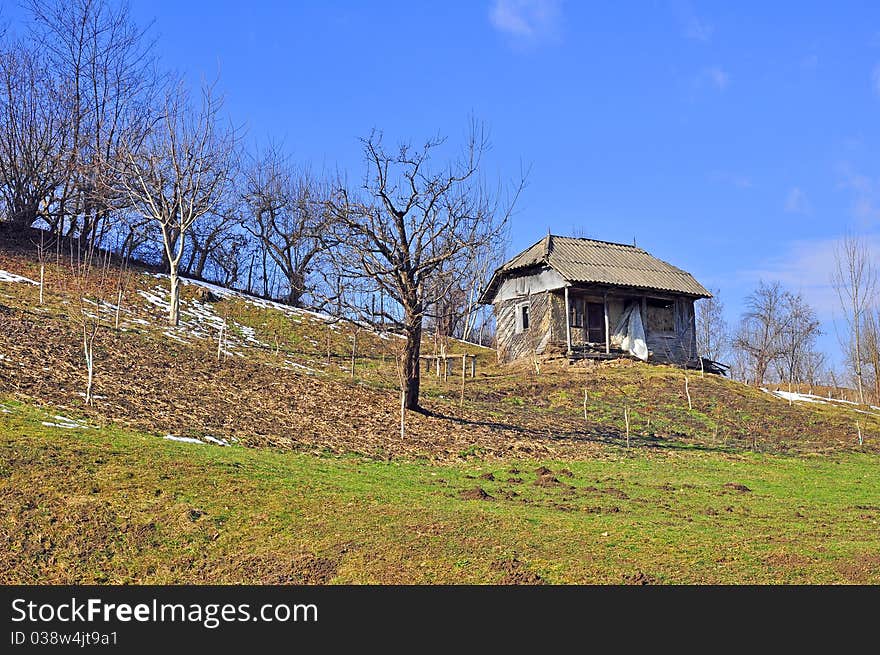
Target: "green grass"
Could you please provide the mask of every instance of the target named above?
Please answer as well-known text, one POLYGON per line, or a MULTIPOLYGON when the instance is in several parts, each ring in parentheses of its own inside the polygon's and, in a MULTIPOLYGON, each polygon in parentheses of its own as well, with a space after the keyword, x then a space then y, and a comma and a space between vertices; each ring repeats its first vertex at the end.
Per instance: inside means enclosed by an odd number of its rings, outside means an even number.
POLYGON ((8 583, 369 583, 488 583, 495 582, 618 583, 634 580, 673 583, 880 583, 880 476, 876 475, 876 456, 860 453, 806 457, 649 448, 626 450, 609 447, 600 458, 567 462, 469 459, 461 464, 438 466, 412 461, 392 461, 180 443, 111 426, 76 430, 43 426, 47 415, 38 408, 0 399, 7 411, 0 414, 0 581, 8 583), (550 467, 557 482, 536 486, 538 466, 550 467), (461 494, 480 487, 494 499, 464 500, 461 494), (747 486, 750 492, 724 486, 730 483, 747 486))

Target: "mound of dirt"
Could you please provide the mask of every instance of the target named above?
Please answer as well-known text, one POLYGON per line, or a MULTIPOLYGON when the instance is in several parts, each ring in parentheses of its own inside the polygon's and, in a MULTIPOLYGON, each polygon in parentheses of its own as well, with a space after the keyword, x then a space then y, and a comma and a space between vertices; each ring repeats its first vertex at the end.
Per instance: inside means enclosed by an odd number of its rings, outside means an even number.
POLYGON ((464 500, 482 500, 489 501, 494 500, 494 497, 489 494, 483 489, 479 487, 476 487, 472 489, 460 492, 459 497, 464 500))
POLYGON ((541 466, 536 469, 535 469, 534 473, 539 476, 545 476, 553 473, 554 472, 550 469, 544 466, 541 466))
POLYGON ((747 493, 752 491, 750 488, 743 484, 739 483, 734 483, 730 482, 723 485, 726 488, 730 489, 735 490, 742 493, 747 493))
POLYGON ((623 576, 623 580, 624 584, 635 585, 647 585, 656 584, 657 580, 654 576, 645 573, 639 570, 632 574, 627 574, 623 576))
POLYGON ((501 560, 494 562, 491 566, 491 570, 504 573, 499 583, 503 585, 540 585, 545 584, 544 579, 538 574, 528 569, 527 565, 515 557, 505 560, 501 560))
POLYGON ((547 474, 545 474, 536 479, 533 486, 544 487, 549 487, 556 486, 562 483, 554 476, 547 474))

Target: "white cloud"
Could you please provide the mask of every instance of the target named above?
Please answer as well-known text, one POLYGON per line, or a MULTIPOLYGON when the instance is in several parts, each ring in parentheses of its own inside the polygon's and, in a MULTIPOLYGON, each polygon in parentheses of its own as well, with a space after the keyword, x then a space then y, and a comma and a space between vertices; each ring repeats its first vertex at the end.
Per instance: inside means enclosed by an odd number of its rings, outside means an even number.
POLYGON ((561 15, 561 0, 493 0, 489 13, 489 21, 495 29, 519 40, 529 42, 535 42, 555 38, 558 34, 561 15))
MULTIPOLYGON (((829 320, 840 312, 838 295, 831 283, 831 277, 835 267, 835 249, 842 235, 838 237, 791 241, 780 248, 780 254, 767 260, 757 267, 740 273, 739 277, 750 284, 756 284, 759 279, 767 282, 778 281, 787 289, 802 293, 807 300, 825 320, 829 320)), ((874 260, 880 257, 880 234, 863 235, 874 260)))
POLYGON ((864 225, 874 225, 880 222, 880 184, 877 180, 854 170, 849 163, 844 162, 837 167, 841 180, 838 184, 838 188, 850 190, 853 194, 852 207, 852 215, 864 225))
POLYGON ((704 70, 704 77, 714 86, 720 91, 724 91, 729 84, 729 74, 719 67, 712 67, 704 70))
POLYGON ((812 209, 809 201, 804 191, 798 187, 794 187, 789 190, 785 200, 784 208, 787 213, 802 214, 810 214, 812 209))

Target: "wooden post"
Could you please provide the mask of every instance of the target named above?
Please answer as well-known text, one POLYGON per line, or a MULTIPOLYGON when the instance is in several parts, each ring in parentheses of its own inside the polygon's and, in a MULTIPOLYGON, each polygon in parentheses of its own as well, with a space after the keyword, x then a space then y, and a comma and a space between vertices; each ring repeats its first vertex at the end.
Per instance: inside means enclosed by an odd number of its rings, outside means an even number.
POLYGON ((605 350, 606 354, 610 354, 610 333, 609 318, 607 290, 603 295, 604 324, 605 330, 605 350))
POLYGON ((566 329, 567 355, 572 353, 571 333, 570 320, 569 287, 567 285, 564 290, 565 310, 565 316, 564 318, 566 329))

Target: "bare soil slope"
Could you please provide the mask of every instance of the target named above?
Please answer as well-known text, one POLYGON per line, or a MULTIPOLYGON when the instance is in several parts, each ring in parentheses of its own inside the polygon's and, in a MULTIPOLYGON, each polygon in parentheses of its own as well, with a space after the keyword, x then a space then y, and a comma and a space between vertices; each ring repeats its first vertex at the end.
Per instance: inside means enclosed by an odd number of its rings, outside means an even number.
MULTIPOLYGON (((160 435, 215 439, 288 449, 352 452, 376 458, 415 457, 441 461, 471 456, 534 456, 564 459, 598 457, 626 442, 626 412, 631 446, 781 452, 877 451, 880 438, 880 411, 835 403, 789 403, 769 393, 713 376, 690 372, 687 380, 693 408, 688 408, 683 370, 626 361, 572 366, 560 360, 497 366, 492 350, 451 342, 449 352, 467 350, 478 355, 478 379, 462 381, 457 370, 446 380, 424 373, 424 414, 408 413, 405 437, 401 439, 395 358, 401 342, 395 334, 379 334, 315 313, 292 309, 194 282, 183 287, 182 326, 170 330, 164 320, 168 280, 149 270, 120 271, 113 264, 83 277, 70 263, 70 253, 53 254, 46 265, 43 304, 39 303, 39 264, 25 243, 0 242, 0 306, 0 391, 40 404, 64 409, 101 424, 115 423, 160 435), (100 323, 95 349, 95 402, 89 407, 84 402, 83 320, 100 323), (863 433, 864 445, 858 446, 856 423, 863 433), (119 329, 115 327, 120 286, 119 329), (218 344, 222 324, 226 340, 218 344)), ((431 353, 437 346, 428 339, 423 350, 431 353)))

